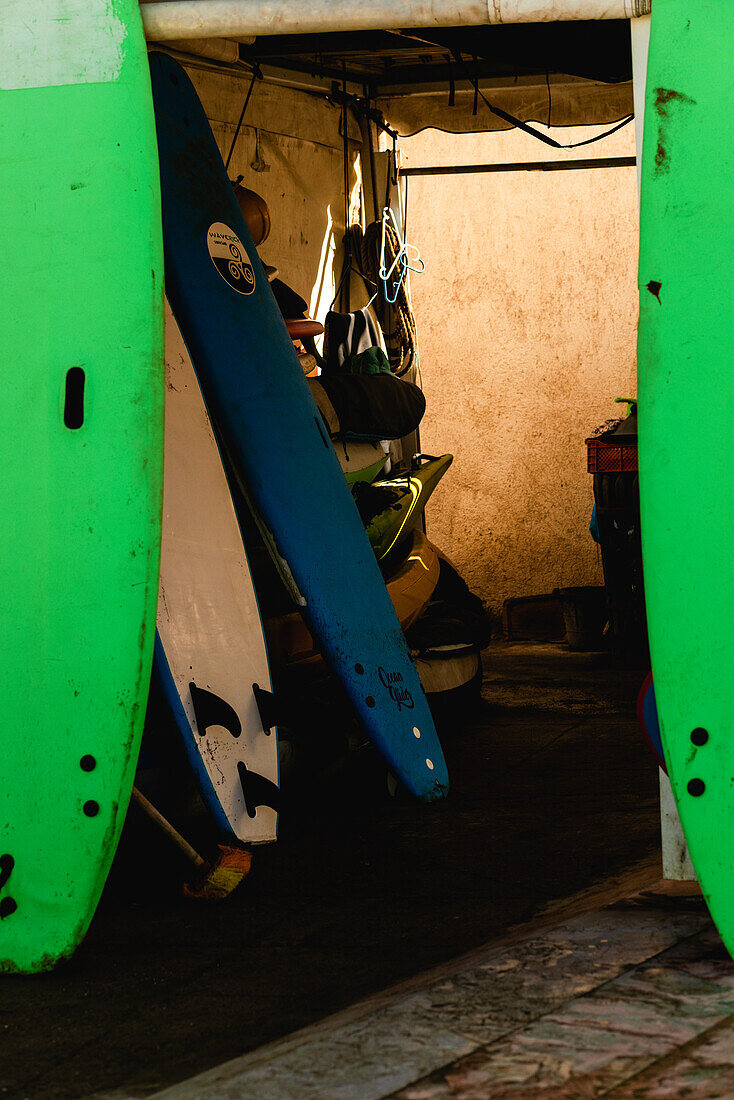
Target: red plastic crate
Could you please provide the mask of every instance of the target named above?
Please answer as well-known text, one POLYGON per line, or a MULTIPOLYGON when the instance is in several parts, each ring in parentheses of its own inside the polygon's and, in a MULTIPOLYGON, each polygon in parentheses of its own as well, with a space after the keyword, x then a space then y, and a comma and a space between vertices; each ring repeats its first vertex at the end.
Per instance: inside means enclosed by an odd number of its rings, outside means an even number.
POLYGON ((638 471, 638 456, 636 443, 611 444, 594 439, 587 439, 587 468, 590 473, 634 472, 638 471))

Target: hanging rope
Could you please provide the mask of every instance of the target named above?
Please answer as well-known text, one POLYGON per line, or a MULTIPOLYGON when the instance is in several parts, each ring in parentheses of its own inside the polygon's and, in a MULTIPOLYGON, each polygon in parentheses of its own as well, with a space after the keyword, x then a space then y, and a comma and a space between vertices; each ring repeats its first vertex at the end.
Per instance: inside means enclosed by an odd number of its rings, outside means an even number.
MULTIPOLYGON (((419 380, 419 362, 415 321, 404 279, 398 289, 394 302, 386 301, 384 283, 380 278, 383 223, 381 219, 373 221, 364 233, 359 225, 347 226, 344 236, 344 254, 342 268, 330 309, 339 301, 341 309, 349 313, 348 288, 349 278, 353 272, 361 278, 374 307, 384 335, 391 371, 399 377, 412 372, 411 380, 419 380)), ((381 261, 389 271, 401 254, 402 244, 395 229, 388 223, 385 230, 384 254, 381 261)), ((397 133, 383 125, 393 142, 392 157, 388 158, 385 186, 385 206, 390 206, 391 188, 398 184, 397 151, 397 133)), ((341 95, 344 165, 345 224, 348 219, 348 172, 347 107, 351 101, 344 88, 341 95)), ((373 199, 377 209, 374 157, 370 134, 370 162, 373 184, 373 199)), ((407 188, 405 217, 407 221, 407 188)), ((369 119, 371 114, 368 109, 365 116, 369 119)))
MULTIPOLYGON (((401 283, 394 302, 389 304, 385 298, 383 285, 379 278, 381 248, 383 232, 383 221, 378 221, 370 224, 365 231, 361 245, 362 271, 369 282, 380 287, 374 304, 385 338, 388 358, 392 372, 398 376, 403 376, 413 368, 417 372, 418 366, 416 325, 405 282, 401 283)), ((385 225, 384 256, 385 264, 389 267, 398 257, 402 244, 390 222, 385 225)))

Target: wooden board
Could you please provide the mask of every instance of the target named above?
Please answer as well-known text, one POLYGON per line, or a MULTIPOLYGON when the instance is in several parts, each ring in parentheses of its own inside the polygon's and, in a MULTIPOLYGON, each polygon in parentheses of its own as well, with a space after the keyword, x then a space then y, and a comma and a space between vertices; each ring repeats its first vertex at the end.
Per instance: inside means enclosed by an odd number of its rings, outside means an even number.
POLYGON ((713 917, 730 952, 734 951, 734 734, 728 688, 734 656, 734 494, 729 491, 731 432, 734 419, 734 187, 734 150, 728 137, 734 84, 734 22, 729 4, 654 0, 647 76, 641 192, 639 375, 639 457, 645 587, 656 700, 666 762, 690 854, 713 917))
POLYGON ((269 692, 271 685, 261 620, 248 564, 224 469, 194 370, 176 322, 166 308, 166 413, 164 515, 158 614, 158 636, 155 667, 183 740, 203 797, 221 831, 246 844, 276 840, 279 798, 277 730, 264 728, 253 686, 269 692))
POLYGON ((159 560, 163 438, 162 265, 159 188, 146 49, 136 0, 5 0, 0 9, 0 105, 4 149, 0 164, 1 336, 4 368, 0 570, 5 581, 1 615, 3 643, 3 779, 0 788, 0 971, 43 971, 71 954, 85 933, 106 879, 127 808, 149 684, 159 560))

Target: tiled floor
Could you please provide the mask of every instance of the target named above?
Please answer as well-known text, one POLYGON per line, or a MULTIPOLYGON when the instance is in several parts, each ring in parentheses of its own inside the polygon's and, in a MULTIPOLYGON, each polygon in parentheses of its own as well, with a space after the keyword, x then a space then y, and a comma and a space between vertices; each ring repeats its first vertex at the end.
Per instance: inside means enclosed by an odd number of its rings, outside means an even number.
POLYGON ((734 1096, 734 965, 725 953, 698 894, 689 887, 661 884, 606 907, 568 917, 553 925, 488 947, 396 990, 366 1002, 295 1035, 157 1094, 160 1100, 309 1100, 448 1100, 578 1100, 603 1096, 623 1100, 701 1100, 734 1096))

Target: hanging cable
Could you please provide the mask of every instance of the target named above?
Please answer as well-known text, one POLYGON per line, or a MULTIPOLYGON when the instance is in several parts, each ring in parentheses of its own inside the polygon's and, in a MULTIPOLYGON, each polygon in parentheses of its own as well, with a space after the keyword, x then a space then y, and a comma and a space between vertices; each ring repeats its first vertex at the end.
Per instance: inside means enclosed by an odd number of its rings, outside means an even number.
POLYGON ((396 148, 396 144, 394 140, 393 145, 393 153, 388 152, 386 160, 385 199, 384 197, 383 209, 390 206, 391 192, 391 184, 393 173, 391 161, 391 156, 393 156, 396 148))
MULTIPOLYGON (((344 214, 343 257, 339 281, 328 311, 330 312, 338 301, 340 310, 349 313, 351 303, 351 295, 350 277, 353 272, 361 277, 369 294, 375 289, 376 283, 367 277, 363 268, 361 257, 362 233, 361 225, 349 225, 350 203, 349 175, 350 167, 348 124, 349 120, 348 110, 350 106, 356 106, 357 100, 346 92, 346 82, 340 93, 336 84, 332 87, 331 101, 339 104, 341 111, 341 124, 343 144, 343 170, 344 214)), ((370 133, 371 166, 374 180, 374 164, 370 133)), ((377 200, 375 194, 374 199, 376 206, 377 200)))
POLYGON ((344 227, 343 244, 344 252, 341 278, 339 287, 340 293, 340 307, 343 312, 349 312, 351 298, 349 277, 351 269, 351 236, 349 232, 350 195, 349 184, 349 157, 348 116, 346 78, 342 82, 342 111, 341 116, 343 147, 343 177, 344 199, 344 227))
POLYGON ((631 113, 611 128, 603 133, 583 141, 569 144, 563 144, 535 129, 531 126, 507 112, 493 105, 479 88, 478 78, 470 73, 466 64, 460 52, 454 51, 455 62, 464 69, 465 77, 491 113, 527 133, 531 136, 556 149, 572 149, 599 141, 611 135, 632 121, 635 113, 631 113))
POLYGON ((634 114, 630 114, 619 122, 615 126, 604 133, 595 137, 578 142, 568 146, 562 148, 578 148, 585 145, 593 143, 606 137, 610 136, 625 126, 634 119, 634 114))
POLYGON ((252 77, 244 102, 242 109, 225 163, 225 171, 228 169, 234 149, 250 99, 255 83, 257 79, 262 79, 262 74, 258 65, 255 65, 253 70, 252 77))
MULTIPOLYGON (((372 121, 367 110, 364 115, 364 123, 367 129, 369 162, 371 183, 373 214, 374 220, 377 220, 379 213, 377 194, 377 189, 375 163, 373 135, 372 130, 372 121)), ((366 90, 365 88, 365 103, 366 101, 366 90)))

